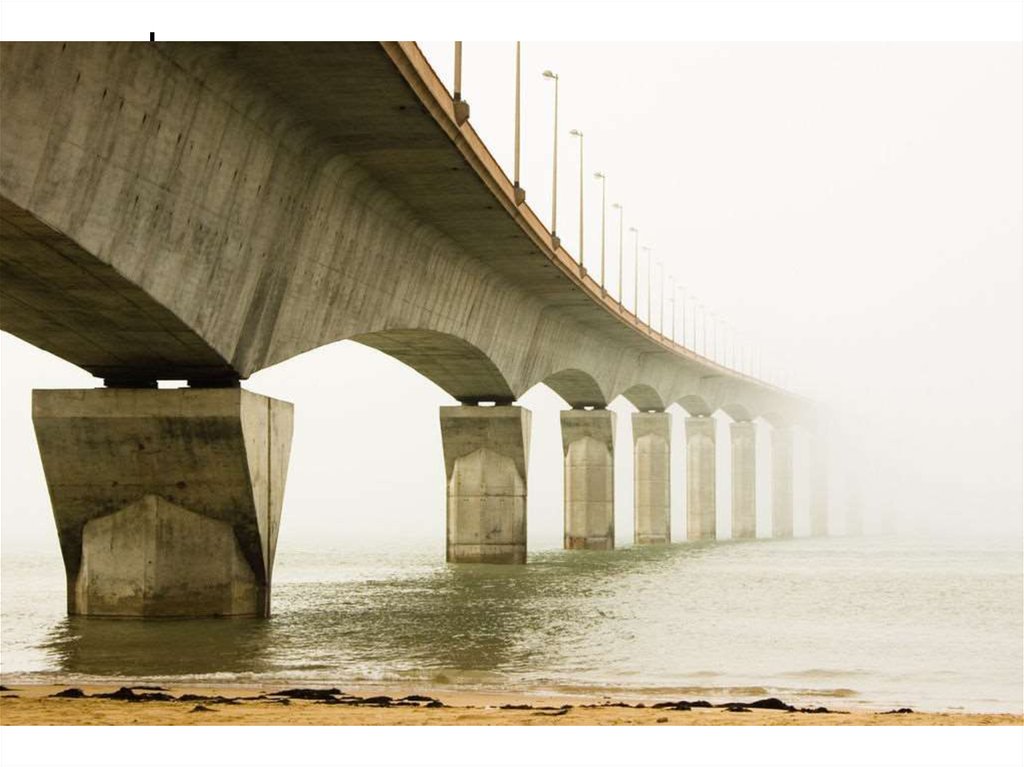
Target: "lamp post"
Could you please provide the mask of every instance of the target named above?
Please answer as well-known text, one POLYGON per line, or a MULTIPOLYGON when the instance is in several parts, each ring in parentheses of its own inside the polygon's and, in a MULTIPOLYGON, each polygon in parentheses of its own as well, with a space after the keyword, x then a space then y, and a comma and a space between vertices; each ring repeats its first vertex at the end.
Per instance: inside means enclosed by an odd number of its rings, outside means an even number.
POLYGON ((469 106, 466 102, 462 100, 461 86, 462 74, 462 41, 456 41, 454 45, 454 74, 453 105, 456 122, 460 126, 468 120, 469 116, 469 106))
POLYGON ((701 346, 701 356, 708 357, 708 349, 707 326, 705 308, 702 303, 698 302, 698 308, 700 311, 701 322, 700 320, 702 341, 701 346))
POLYGON ((681 309, 682 323, 682 330, 681 334, 682 340, 682 345, 687 348, 687 325, 686 321, 687 311, 686 297, 687 293, 685 286, 680 286, 679 290, 681 291, 682 297, 682 305, 681 309))
POLYGON ((577 129, 570 129, 570 135, 578 139, 580 152, 579 163, 579 263, 581 274, 585 274, 584 259, 584 215, 583 198, 584 192, 583 133, 577 129))
POLYGON ((630 231, 634 233, 635 237, 634 270, 634 299, 633 312, 635 317, 639 320, 639 307, 638 305, 639 291, 639 233, 638 228, 634 227, 630 227, 630 231))
POLYGON ((675 284, 675 279, 671 274, 667 277, 672 286, 669 292, 671 307, 671 339, 674 343, 676 339, 676 296, 677 288, 675 284))
POLYGON ((647 316, 646 323, 649 329, 652 325, 652 262, 652 249, 646 246, 641 249, 647 254, 647 300, 647 316))
POLYGON ((664 313, 665 307, 664 294, 665 272, 663 264, 660 260, 657 264, 659 271, 659 333, 664 339, 664 313))
POLYGON ((601 202, 601 248, 600 271, 600 282, 603 294, 605 290, 606 264, 606 177, 604 173, 599 171, 594 174, 595 179, 600 180, 602 189, 601 202))
POLYGON ((525 192, 520 185, 520 167, 521 145, 520 137, 521 117, 521 43, 517 40, 515 48, 515 115, 514 138, 514 198, 516 205, 521 205, 525 200, 525 192))
POLYGON ((708 314, 710 315, 712 336, 711 343, 711 353, 710 358, 713 361, 717 361, 718 354, 717 331, 717 317, 715 312, 709 309, 708 314))
POLYGON ((619 211, 619 248, 618 271, 618 299, 620 310, 622 306, 623 288, 623 234, 624 212, 623 206, 618 203, 613 203, 612 207, 619 211))
POLYGON ((558 249, 560 242, 557 233, 557 183, 558 151, 558 106, 559 76, 550 70, 544 70, 543 77, 554 81, 554 128, 553 151, 552 196, 552 249, 558 249))

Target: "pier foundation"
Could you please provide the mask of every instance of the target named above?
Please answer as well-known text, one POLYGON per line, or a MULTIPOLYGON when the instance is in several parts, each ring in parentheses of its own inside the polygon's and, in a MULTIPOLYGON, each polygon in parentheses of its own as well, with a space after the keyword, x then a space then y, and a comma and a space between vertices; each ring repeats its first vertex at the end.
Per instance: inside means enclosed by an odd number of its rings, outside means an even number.
POLYGON ((457 563, 523 564, 526 560, 527 523, 527 471, 530 428, 530 411, 517 406, 482 407, 462 405, 441 408, 440 418, 447 487, 447 561, 457 563))
POLYGON ((293 405, 236 388, 218 389, 138 389, 34 390, 33 420, 66 569, 68 609, 70 615, 144 617, 265 616, 270 614, 270 585, 292 437, 293 405))
POLYGON ((639 544, 662 544, 671 542, 670 495, 670 468, 671 414, 663 412, 632 413, 634 452, 634 543, 639 544))
POLYGON ((615 413, 605 410, 574 410, 562 411, 560 416, 564 461, 564 549, 614 550, 614 449, 615 413))
POLYGON ((687 472, 687 541, 716 540, 716 420, 710 416, 687 417, 685 424, 687 472))
POLYGON ((793 429, 787 426, 774 426, 772 433, 772 535, 776 538, 793 538, 793 429))
POLYGON ((731 446, 732 528, 731 538, 736 539, 756 539, 756 425, 749 420, 730 423, 731 446))

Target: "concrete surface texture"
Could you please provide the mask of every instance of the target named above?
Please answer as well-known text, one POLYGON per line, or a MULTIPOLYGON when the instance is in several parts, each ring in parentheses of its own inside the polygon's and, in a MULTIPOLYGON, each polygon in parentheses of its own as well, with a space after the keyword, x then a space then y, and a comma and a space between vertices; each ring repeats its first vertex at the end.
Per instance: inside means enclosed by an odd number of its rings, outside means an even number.
POLYGON ((560 413, 564 463, 564 548, 569 549, 588 549, 609 550, 614 548, 614 459, 615 413, 607 410, 568 410, 560 413))
POLYGON ((775 427, 772 432, 771 442, 772 484, 772 535, 776 538, 791 538, 793 534, 793 429, 784 427, 775 427))
POLYGON ((716 419, 708 417, 690 417, 685 420, 687 480, 686 505, 687 515, 687 541, 715 540, 717 535, 716 520, 716 419))
POLYGON ((469 406, 441 407, 441 429, 447 484, 447 562, 521 564, 526 562, 527 510, 527 472, 530 429, 530 411, 516 406, 479 407, 469 406))
POLYGON ((731 448, 732 525, 731 534, 732 539, 752 539, 756 537, 756 424, 752 422, 732 422, 730 426, 731 448))
POLYGON ((634 451, 634 542, 638 544, 663 544, 671 542, 670 491, 670 476, 671 414, 662 412, 649 413, 632 413, 634 451))
POLYGON ((95 389, 34 391, 33 419, 67 573, 69 614, 117 616, 269 615, 271 577, 291 443, 293 416, 291 404, 237 389, 192 390, 95 389))

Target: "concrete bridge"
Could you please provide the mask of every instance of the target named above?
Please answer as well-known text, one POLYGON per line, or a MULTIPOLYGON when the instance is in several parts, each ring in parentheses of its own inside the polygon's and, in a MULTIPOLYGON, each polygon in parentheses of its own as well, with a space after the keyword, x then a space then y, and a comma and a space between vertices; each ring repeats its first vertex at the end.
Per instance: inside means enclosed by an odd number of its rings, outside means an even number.
MULTIPOLYGON (((792 427, 813 427, 814 406, 793 394, 711 361, 663 337, 624 308, 585 272, 523 201, 414 43, 4 43, 0 52, 0 327, 104 379, 104 389, 34 392, 33 417, 67 571, 69 613, 96 615, 266 615, 292 432, 292 405, 245 391, 238 383, 256 371, 341 338, 354 340, 395 356, 461 402, 440 412, 447 486, 447 557, 452 562, 525 563, 527 463, 531 416, 515 400, 541 381, 573 407, 563 413, 566 548, 613 548, 613 413, 605 407, 620 394, 634 405, 636 544, 667 543, 673 538, 669 523, 670 403, 686 409, 687 529, 675 538, 715 539, 715 411, 732 417, 733 536, 754 536, 755 417, 773 424, 774 535, 792 535, 792 427), (157 390, 158 380, 184 380, 189 388, 157 390)), ((812 504, 813 532, 825 533, 824 471, 818 471, 812 504)))

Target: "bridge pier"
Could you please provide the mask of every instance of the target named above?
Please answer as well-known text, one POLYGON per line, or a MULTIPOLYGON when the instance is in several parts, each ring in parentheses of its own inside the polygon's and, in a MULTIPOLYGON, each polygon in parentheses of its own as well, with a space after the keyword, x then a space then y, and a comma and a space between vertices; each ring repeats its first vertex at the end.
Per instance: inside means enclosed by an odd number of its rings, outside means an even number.
POLYGON ((708 416, 687 417, 685 424, 687 461, 687 540, 716 540, 716 419, 708 416))
POLYGON ((670 460, 671 414, 664 412, 632 413, 634 449, 634 476, 635 490, 634 513, 634 543, 639 544, 662 544, 671 542, 670 497, 670 460))
POLYGON ((68 612, 72 615, 135 617, 267 616, 270 612, 270 584, 292 436, 293 405, 239 389, 93 389, 33 391, 33 420, 66 569, 68 612))
POLYGON ((731 445, 732 515, 732 529, 731 538, 736 539, 756 539, 756 424, 750 421, 738 421, 730 424, 731 445))
POLYGON ((588 411, 576 409, 562 412, 560 416, 564 459, 564 549, 614 549, 614 447, 615 413, 604 409, 588 411))
POLYGON ((773 538, 793 538, 793 429, 787 426, 774 426, 772 433, 772 506, 773 538))
POLYGON ((461 405, 442 407, 440 415, 447 488, 447 561, 457 563, 523 564, 526 560, 527 519, 527 470, 531 412, 518 406, 485 407, 461 405))
POLYGON ((817 438, 812 443, 810 501, 810 532, 812 536, 824 537, 828 535, 828 464, 827 449, 823 439, 817 438))

